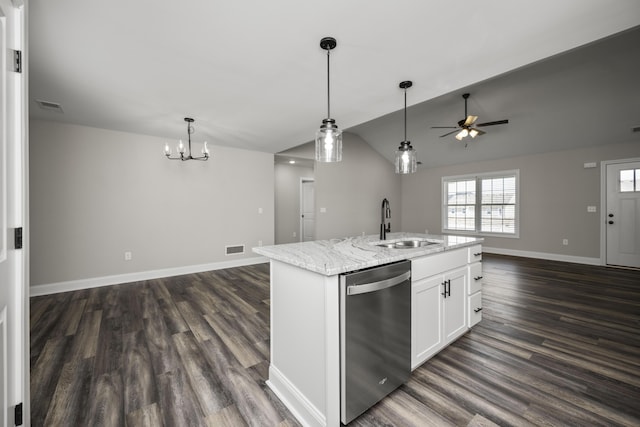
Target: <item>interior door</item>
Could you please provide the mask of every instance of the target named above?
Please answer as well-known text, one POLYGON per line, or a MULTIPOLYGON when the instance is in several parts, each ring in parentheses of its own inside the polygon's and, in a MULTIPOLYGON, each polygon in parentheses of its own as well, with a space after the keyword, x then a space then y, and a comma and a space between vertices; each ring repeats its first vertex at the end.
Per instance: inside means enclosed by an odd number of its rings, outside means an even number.
POLYGON ((28 300, 25 285, 24 251, 15 247, 13 236, 15 229, 24 225, 26 196, 26 159, 24 154, 26 150, 26 120, 25 93, 26 89, 24 39, 24 6, 16 6, 21 1, 15 0, 0 0, 0 45, 2 49, 0 56, 0 234, 0 374, 0 426, 14 426, 14 407, 24 401, 25 410, 23 424, 28 425, 28 395, 27 338, 28 334, 26 318, 28 300), (14 51, 22 51, 22 72, 13 71, 14 51))
POLYGON ((607 198, 606 215, 606 264, 640 268, 640 161, 631 161, 631 162, 607 164, 606 177, 607 198))
POLYGON ((315 240, 315 183, 313 179, 302 178, 301 183, 301 241, 311 241, 315 240))

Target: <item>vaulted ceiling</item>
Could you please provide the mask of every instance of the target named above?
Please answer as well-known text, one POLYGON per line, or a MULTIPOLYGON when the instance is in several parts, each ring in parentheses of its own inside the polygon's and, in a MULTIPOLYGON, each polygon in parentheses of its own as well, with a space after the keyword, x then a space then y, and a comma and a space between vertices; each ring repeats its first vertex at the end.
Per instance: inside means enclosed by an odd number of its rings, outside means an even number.
MULTIPOLYGON (((471 91, 469 110, 483 121, 509 118, 509 125, 487 128, 485 153, 504 152, 506 141, 487 147, 510 129, 537 135, 547 127, 554 128, 554 141, 542 137, 539 144, 554 144, 586 133, 603 138, 610 132, 604 126, 624 129, 640 124, 637 99, 638 85, 633 81, 623 96, 615 85, 628 77, 617 78, 615 73, 629 71, 625 56, 632 56, 631 69, 638 76, 638 31, 632 31, 612 58, 601 60, 576 50, 571 61, 555 58, 557 68, 547 67, 544 60, 640 25, 640 2, 633 0, 606 2, 599 0, 541 0, 524 9, 523 3, 510 1, 454 2, 444 0, 377 2, 363 0, 308 2, 281 0, 266 2, 199 1, 189 0, 184 2, 71 0, 34 0, 29 3, 30 118, 63 122, 163 137, 172 140, 185 137, 184 116, 196 118, 194 140, 207 140, 212 144, 276 153, 312 140, 326 112, 326 53, 318 46, 322 36, 334 36, 339 44, 331 54, 331 112, 340 127, 358 133, 388 159, 402 138, 402 93, 397 84, 404 79, 415 81, 409 92, 409 136, 421 155, 440 150, 441 164, 459 160, 473 151, 455 146, 453 135, 445 145, 430 126, 455 124, 463 115, 462 91, 471 91), (63 112, 39 108, 36 99, 61 104, 63 112), (602 101, 596 105, 576 104, 586 94, 602 101), (558 96, 540 105, 542 87, 558 96), (601 79, 597 88, 590 83, 595 76, 601 79)), ((612 52, 595 44, 586 48, 604 56, 612 52)), ((419 158, 428 166, 430 155, 419 158)))

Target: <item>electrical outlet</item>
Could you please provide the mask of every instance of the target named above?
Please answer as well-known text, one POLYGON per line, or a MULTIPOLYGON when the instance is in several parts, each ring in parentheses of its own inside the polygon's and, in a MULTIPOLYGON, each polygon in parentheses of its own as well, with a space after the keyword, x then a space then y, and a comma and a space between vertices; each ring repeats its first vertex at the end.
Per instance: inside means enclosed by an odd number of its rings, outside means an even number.
POLYGON ((326 213, 327 211, 328 210, 324 207, 321 207, 320 209, 320 213, 326 213))
POLYGON ((132 252, 130 251, 125 251, 124 254, 124 260, 127 261, 131 261, 132 259, 132 252))
POLYGON ((262 214, 263 213, 263 209, 264 208, 260 207, 258 209, 258 214, 262 214))
POLYGON ((563 239, 562 242, 563 245, 567 246, 569 244, 568 239, 563 239))
POLYGON ((587 206, 587 212, 592 213, 598 212, 597 211, 597 210, 596 206, 587 206))
POLYGON ((294 238, 297 237, 297 231, 296 233, 294 230, 293 235, 294 238))
POLYGON ((262 246, 263 245, 263 241, 261 240, 258 241, 258 246, 262 246))

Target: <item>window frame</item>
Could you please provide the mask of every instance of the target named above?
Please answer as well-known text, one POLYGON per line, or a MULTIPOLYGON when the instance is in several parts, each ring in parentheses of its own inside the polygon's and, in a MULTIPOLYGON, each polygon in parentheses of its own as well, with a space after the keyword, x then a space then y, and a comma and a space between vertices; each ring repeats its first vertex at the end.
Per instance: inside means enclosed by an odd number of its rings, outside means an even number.
POLYGON ((441 181, 441 230, 443 234, 469 235, 476 236, 513 238, 519 238, 520 224, 520 216, 519 209, 521 202, 519 169, 490 172, 462 175, 450 176, 442 176, 441 181), (481 231, 482 219, 482 179, 508 178, 506 177, 515 177, 514 233, 481 231), (450 181, 475 180, 475 186, 476 190, 474 207, 475 211, 474 230, 460 230, 447 228, 448 224, 448 185, 450 181))

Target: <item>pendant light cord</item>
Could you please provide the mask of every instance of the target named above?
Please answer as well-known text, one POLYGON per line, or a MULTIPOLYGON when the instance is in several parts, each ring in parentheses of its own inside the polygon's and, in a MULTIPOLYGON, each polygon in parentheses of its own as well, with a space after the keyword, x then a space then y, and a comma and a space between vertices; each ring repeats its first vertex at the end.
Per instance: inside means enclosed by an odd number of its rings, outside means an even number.
POLYGON ((330 109, 330 49, 327 49, 327 96, 328 104, 327 109, 328 111, 327 118, 331 118, 330 109))
POLYGON ((406 143, 407 139, 407 90, 405 87, 404 92, 404 140, 406 143))

